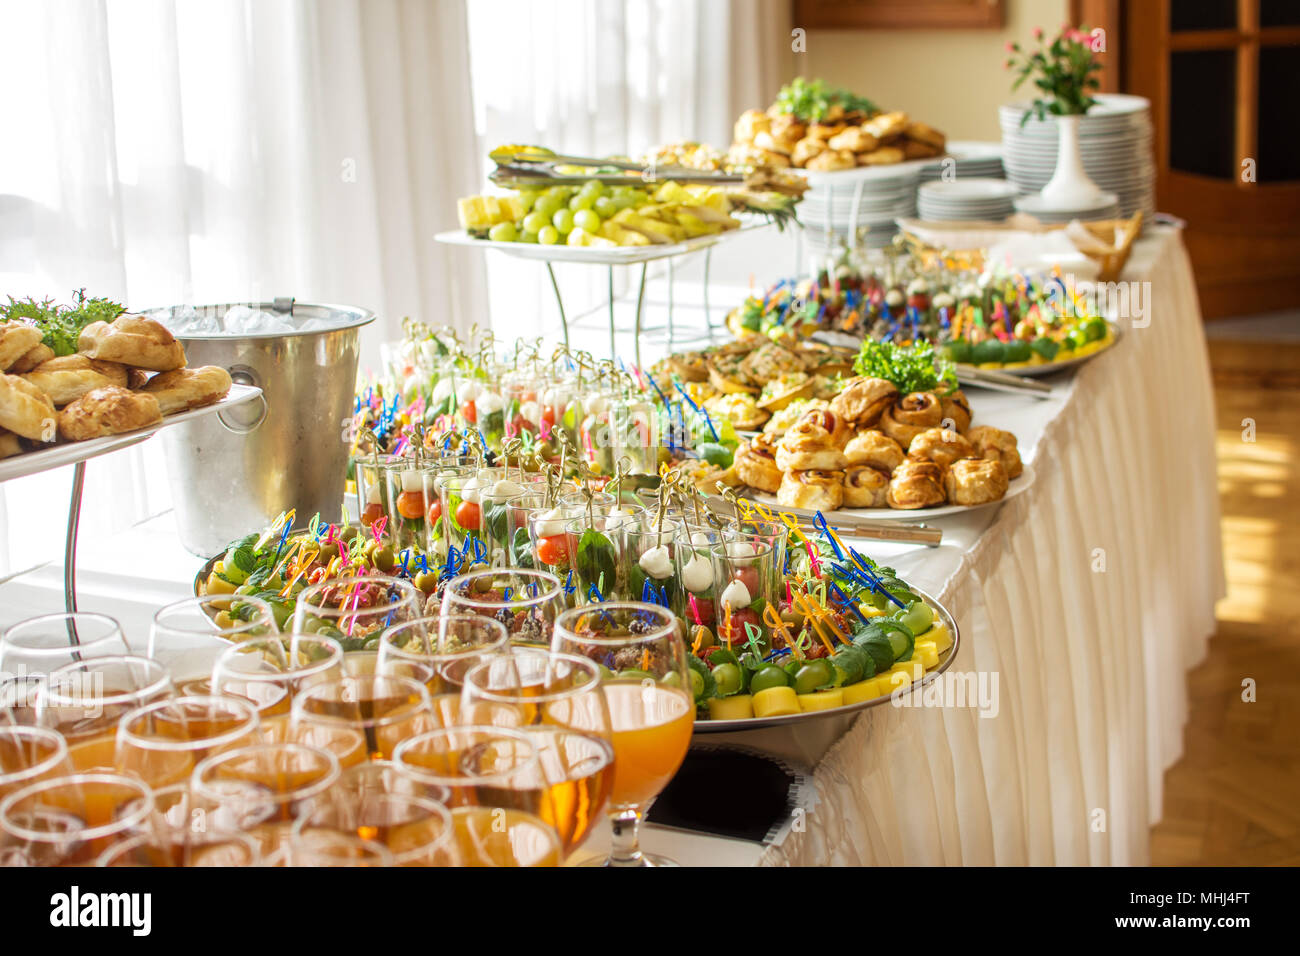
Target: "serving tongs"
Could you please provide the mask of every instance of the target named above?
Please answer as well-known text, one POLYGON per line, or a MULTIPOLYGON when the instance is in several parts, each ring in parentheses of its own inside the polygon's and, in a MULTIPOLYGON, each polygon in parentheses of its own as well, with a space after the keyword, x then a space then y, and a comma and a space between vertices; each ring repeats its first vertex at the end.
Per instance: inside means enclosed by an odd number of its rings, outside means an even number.
POLYGON ((959 382, 964 385, 979 386, 1001 391, 1034 395, 1041 398, 1050 396, 1052 390, 1049 385, 1032 379, 1024 378, 999 371, 979 368, 973 365, 958 363, 956 367, 956 374, 959 382))
POLYGON ((498 161, 496 169, 487 177, 495 184, 502 186, 517 186, 523 184, 580 185, 593 180, 610 185, 625 185, 640 186, 661 181, 725 184, 742 184, 747 181, 744 174, 699 170, 685 167, 649 165, 625 160, 599 159, 564 155, 530 156, 519 155, 508 161, 498 161), (595 169, 610 168, 630 171, 637 175, 603 172, 578 175, 559 171, 554 167, 571 165, 595 169))

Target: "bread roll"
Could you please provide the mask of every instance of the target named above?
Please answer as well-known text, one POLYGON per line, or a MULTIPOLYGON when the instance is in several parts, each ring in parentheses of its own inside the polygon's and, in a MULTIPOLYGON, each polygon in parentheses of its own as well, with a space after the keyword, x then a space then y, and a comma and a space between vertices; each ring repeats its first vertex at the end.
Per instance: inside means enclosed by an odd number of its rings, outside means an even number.
POLYGON ((221 400, 230 391, 232 380, 227 370, 219 366, 206 366, 195 369, 184 368, 158 374, 151 379, 143 386, 142 391, 155 397, 163 415, 213 404, 221 400))
POLYGON ((58 431, 60 436, 70 441, 80 441, 132 431, 161 422, 161 413, 157 402, 152 395, 136 392, 117 386, 108 386, 91 391, 62 410, 58 417, 58 431))
POLYGON ((0 374, 0 427, 29 439, 46 442, 54 442, 57 432, 57 422, 55 408, 48 396, 40 389, 18 376, 0 374))
POLYGON ((77 349, 88 357, 155 371, 168 371, 185 366, 184 349, 171 333, 158 322, 135 315, 123 314, 112 323, 96 322, 82 330, 77 349))
POLYGON ((110 385, 127 387, 127 369, 120 364, 87 358, 85 355, 78 354, 49 359, 22 377, 48 395, 55 406, 64 406, 78 399, 90 391, 110 385))

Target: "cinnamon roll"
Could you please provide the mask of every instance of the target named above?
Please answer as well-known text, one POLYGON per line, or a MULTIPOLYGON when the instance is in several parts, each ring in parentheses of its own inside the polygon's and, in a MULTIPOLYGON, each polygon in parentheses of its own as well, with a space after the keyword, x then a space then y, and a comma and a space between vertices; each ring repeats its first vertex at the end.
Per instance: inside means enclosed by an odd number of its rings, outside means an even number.
POLYGON ((954 462, 943 477, 948 503, 957 505, 972 506, 1000 500, 1006 493, 1009 480, 1001 461, 992 459, 966 458, 954 462))
POLYGON ((942 466, 928 460, 907 458, 893 473, 888 487, 887 503, 890 508, 907 510, 924 508, 943 504, 946 499, 942 466))
POLYGON ((941 414, 943 423, 951 423, 950 427, 961 434, 965 434, 970 426, 972 415, 969 402, 961 389, 956 389, 940 396, 941 414))
POLYGON ((880 418, 884 411, 898 399, 898 389, 887 380, 869 377, 857 377, 846 383, 842 391, 831 400, 831 409, 851 425, 861 428, 874 425, 880 418))
POLYGON ((878 430, 867 430, 858 433, 850 440, 845 449, 845 455, 850 465, 866 465, 889 474, 905 459, 904 449, 895 441, 878 430))
POLYGON ((830 511, 840 507, 844 500, 843 471, 805 470, 785 472, 777 494, 778 503, 784 506, 811 510, 830 511))
POLYGON ((736 473, 746 485, 770 493, 777 493, 782 481, 782 472, 776 463, 776 451, 775 440, 771 435, 760 434, 737 450, 733 464, 736 473))
POLYGON ((805 418, 787 431, 778 444, 775 458, 777 467, 784 472, 813 470, 830 471, 842 470, 848 464, 844 454, 832 440, 831 433, 820 425, 805 418))
POLYGON ((877 508, 887 506, 887 496, 890 478, 886 473, 873 467, 865 465, 849 466, 845 473, 843 483, 844 487, 843 500, 846 507, 877 508))
POLYGON ((919 433, 907 448, 909 457, 926 459, 945 467, 949 466, 958 459, 975 457, 975 449, 968 440, 955 431, 936 427, 919 433))
POLYGON ((895 440, 902 447, 907 448, 915 436, 926 429, 939 426, 942 420, 942 410, 940 401, 934 393, 926 392, 912 392, 886 409, 880 418, 880 428, 887 435, 895 440))
POLYGON ((966 436, 980 458, 1000 461, 1006 471, 1008 479, 1014 479, 1022 473, 1023 469, 1016 438, 1012 433, 989 426, 979 426, 969 430, 966 436))
POLYGON ((841 415, 828 408, 809 409, 802 417, 800 421, 809 421, 821 427, 829 433, 832 442, 838 449, 843 449, 851 436, 853 430, 841 415))

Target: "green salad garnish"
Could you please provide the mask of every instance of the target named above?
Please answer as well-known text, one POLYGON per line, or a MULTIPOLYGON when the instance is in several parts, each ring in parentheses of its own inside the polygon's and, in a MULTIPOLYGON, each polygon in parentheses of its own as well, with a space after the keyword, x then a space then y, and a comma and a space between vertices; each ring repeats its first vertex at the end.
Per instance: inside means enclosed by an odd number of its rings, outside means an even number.
POLYGON ((867 339, 862 344, 853 368, 859 375, 884 379, 891 382, 903 394, 920 391, 947 391, 958 387, 954 366, 940 355, 930 343, 917 342, 907 348, 888 342, 877 342, 867 339))
POLYGON ((829 87, 821 79, 809 80, 798 77, 779 90, 774 104, 780 112, 792 114, 803 122, 818 121, 826 117, 833 106, 839 105, 847 112, 861 112, 872 115, 878 112, 876 105, 868 99, 854 94, 847 90, 829 87))
POLYGON ((125 307, 106 298, 87 298, 83 288, 74 293, 74 305, 65 306, 48 299, 39 302, 32 298, 16 300, 11 296, 7 305, 0 305, 0 321, 27 320, 43 333, 43 343, 54 351, 56 356, 75 355, 80 334, 85 327, 97 321, 111 322, 125 312, 125 307))

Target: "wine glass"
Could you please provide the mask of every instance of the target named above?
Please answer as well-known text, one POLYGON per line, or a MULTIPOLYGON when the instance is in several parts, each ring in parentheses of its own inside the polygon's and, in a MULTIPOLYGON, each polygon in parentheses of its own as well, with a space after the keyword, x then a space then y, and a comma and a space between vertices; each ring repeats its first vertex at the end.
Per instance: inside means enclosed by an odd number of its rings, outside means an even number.
POLYGON ((454 829, 450 812, 442 803, 406 790, 390 790, 370 786, 343 794, 317 808, 297 823, 299 827, 333 831, 382 845, 393 855, 392 865, 405 867, 426 866, 454 866, 457 862, 454 829))
POLYGON ((0 725, 0 798, 15 790, 42 779, 70 772, 67 743, 61 734, 46 727, 23 725, 0 725))
POLYGON ((541 770, 537 749, 527 734, 512 729, 483 726, 465 726, 431 731, 403 741, 396 749, 393 763, 399 772, 423 784, 446 788, 460 862, 463 866, 558 866, 562 859, 563 845, 556 829, 548 822, 550 791, 541 770))
POLYGON ((250 700, 257 708, 261 719, 288 716, 293 698, 304 688, 343 676, 344 653, 340 644, 332 638, 315 635, 294 635, 253 639, 225 649, 212 668, 211 693, 250 700))
POLYGON ((116 728, 122 716, 140 706, 172 697, 174 690, 170 674, 158 661, 131 655, 111 655, 65 665, 53 671, 38 691, 36 701, 37 722, 60 732, 68 742, 70 764, 76 771, 115 770, 116 728))
POLYGON ((196 764, 210 754, 260 742, 258 712, 251 702, 233 697, 205 696, 183 696, 158 701, 135 709, 122 717, 117 728, 115 766, 122 772, 134 774, 153 788, 161 788, 180 783, 189 778, 196 764))
POLYGON ((423 594, 409 582, 384 575, 359 575, 330 579, 304 589, 298 597, 293 620, 293 632, 329 637, 339 641, 345 651, 377 648, 380 633, 387 627, 422 616, 423 594))
POLYGON ((47 674, 60 666, 94 657, 133 653, 119 623, 113 618, 102 614, 86 612, 72 612, 41 615, 20 622, 0 633, 0 674, 8 678, 47 674))
POLYGON ((158 661, 171 670, 182 694, 206 694, 210 692, 209 679, 213 662, 226 648, 226 642, 238 643, 246 640, 274 635, 279 632, 274 610, 267 601, 250 595, 210 595, 181 600, 165 606, 156 612, 153 618, 145 656, 158 661))
POLYGON ((188 778, 182 782, 152 789, 153 810, 149 818, 137 827, 137 836, 113 848, 96 862, 97 866, 256 866, 261 860, 260 841, 238 829, 247 820, 236 812, 195 794, 188 778))
POLYGON ((641 852, 638 843, 638 826, 649 806, 678 770, 690 745, 696 709, 692 693, 693 681, 677 619, 667 608, 637 602, 609 602, 566 611, 556 622, 553 649, 590 658, 608 671, 601 683, 609 710, 615 759, 614 781, 610 801, 613 838, 611 855, 604 865, 615 866, 673 865, 670 861, 641 852))
POLYGON ((383 844, 312 823, 308 818, 301 818, 294 823, 291 829, 284 857, 285 865, 300 867, 390 867, 395 865, 393 854, 383 844))
POLYGON ((554 621, 563 607, 563 587, 558 578, 546 572, 520 569, 486 569, 458 576, 448 581, 444 589, 442 603, 442 615, 478 614, 494 619, 505 626, 513 642, 545 646, 549 644, 554 621))
POLYGON ((425 681, 434 713, 441 725, 450 726, 459 722, 459 696, 466 672, 486 658, 504 653, 509 647, 509 634, 500 622, 480 614, 450 614, 425 618, 390 628, 383 636, 378 654, 377 673, 402 675, 403 670, 418 666, 426 669, 429 676, 425 681))
POLYGON ((259 843, 253 836, 237 832, 212 833, 199 845, 184 850, 178 862, 177 845, 167 837, 142 834, 128 838, 110 847, 95 860, 95 867, 249 867, 262 865, 262 857, 259 843))
POLYGON ((364 742, 365 752, 371 760, 386 760, 400 741, 430 729, 436 725, 428 692, 424 684, 412 678, 373 674, 342 677, 307 688, 293 701, 291 723, 296 739, 303 733, 311 734, 315 729, 360 731, 364 742))
POLYGON ((149 787, 137 778, 119 773, 79 773, 37 781, 7 795, 0 803, 0 866, 67 866, 88 865, 115 843, 132 835, 150 816, 153 810, 153 798, 149 787))
POLYGON ((585 840, 605 808, 613 782, 614 754, 608 709, 600 684, 600 667, 588 659, 549 651, 521 649, 512 654, 486 660, 467 673, 462 691, 461 718, 467 724, 517 728, 529 734, 537 748, 542 772, 551 790, 541 816, 559 832, 567 856, 585 840))

